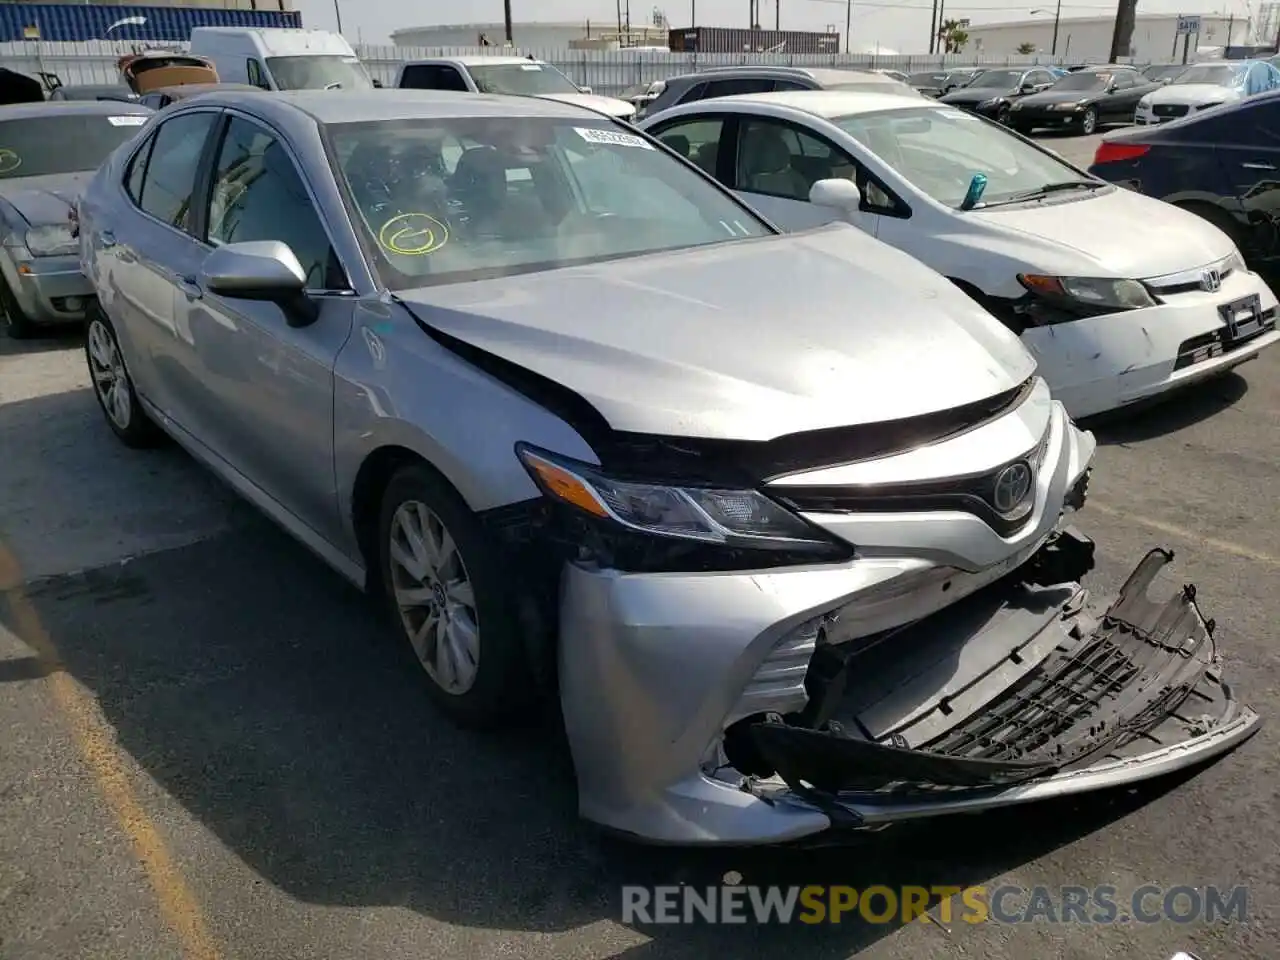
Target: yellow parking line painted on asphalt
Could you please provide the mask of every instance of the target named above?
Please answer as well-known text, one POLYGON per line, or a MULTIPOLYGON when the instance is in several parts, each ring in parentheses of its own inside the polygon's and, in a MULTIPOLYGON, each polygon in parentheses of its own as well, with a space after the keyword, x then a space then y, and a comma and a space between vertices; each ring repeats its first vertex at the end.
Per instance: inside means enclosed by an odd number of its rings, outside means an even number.
POLYGON ((1280 567, 1280 557, 1213 537, 1206 536, 1176 525, 1111 507, 1090 499, 1084 508, 1086 514, 1091 511, 1118 518, 1122 518, 1159 532, 1204 545, 1212 549, 1234 556, 1274 566, 1280 567))
POLYGON ((93 697, 66 672, 56 648, 24 590, 20 566, 11 551, 0 542, 0 593, 7 601, 17 635, 48 665, 53 697, 84 760, 112 812, 130 842, 156 896, 164 919, 181 943, 183 960, 218 960, 220 952, 209 931, 202 912, 153 821, 148 816, 133 791, 124 759, 115 742, 113 731, 93 697))

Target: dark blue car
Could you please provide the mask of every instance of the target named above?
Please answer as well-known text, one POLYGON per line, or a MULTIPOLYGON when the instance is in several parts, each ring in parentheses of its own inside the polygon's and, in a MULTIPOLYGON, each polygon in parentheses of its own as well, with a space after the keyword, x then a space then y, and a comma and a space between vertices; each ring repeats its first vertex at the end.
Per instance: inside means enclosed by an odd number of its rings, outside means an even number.
POLYGON ((1089 172, 1100 178, 1197 213, 1229 234, 1252 266, 1276 266, 1280 254, 1280 91, 1271 91, 1237 103, 1213 108, 1169 123, 1108 134, 1100 144, 1089 172))

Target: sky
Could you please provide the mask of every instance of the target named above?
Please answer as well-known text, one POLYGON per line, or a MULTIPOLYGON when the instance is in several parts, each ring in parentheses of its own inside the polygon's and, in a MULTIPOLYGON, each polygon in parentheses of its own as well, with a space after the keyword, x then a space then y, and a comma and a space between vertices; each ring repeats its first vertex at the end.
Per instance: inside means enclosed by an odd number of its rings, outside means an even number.
MULTIPOLYGON (((411 5, 399 0, 335 0, 340 4, 343 31, 351 41, 388 44, 390 31, 401 27, 464 23, 502 23, 503 0, 468 0, 465 15, 459 15, 457 0, 421 0, 411 5)), ((852 0, 851 23, 854 48, 877 44, 906 53, 926 51, 933 0, 852 0)), ((751 0, 630 0, 631 23, 650 22, 655 4, 675 27, 689 26, 692 2, 696 2, 697 25, 747 27, 751 0)), ((849 0, 759 0, 761 26, 773 27, 776 3, 780 3, 781 29, 820 30, 831 24, 843 35, 849 0)), ((512 0, 514 22, 616 22, 615 0, 512 0)), ((969 18, 975 23, 1053 18, 1055 0, 1041 0, 1045 11, 1033 14, 1037 0, 946 0, 946 18, 969 18)), ((1138 13, 1235 15, 1240 18, 1256 16, 1260 0, 1202 0, 1203 7, 1188 0, 1139 0, 1138 13)), ((322 29, 335 28, 334 0, 293 0, 306 26, 322 29)), ((1115 0, 1074 0, 1062 4, 1061 18, 1115 15, 1115 0)))

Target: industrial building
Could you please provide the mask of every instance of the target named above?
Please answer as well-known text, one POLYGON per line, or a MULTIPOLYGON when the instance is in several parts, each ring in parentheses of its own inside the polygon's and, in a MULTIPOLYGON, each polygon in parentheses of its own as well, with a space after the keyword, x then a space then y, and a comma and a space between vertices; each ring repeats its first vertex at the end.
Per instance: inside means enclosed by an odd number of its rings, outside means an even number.
POLYGON ((206 0, 198 4, 117 5, 76 3, 0 3, 0 42, 36 41, 75 42, 104 39, 168 43, 188 40, 192 28, 198 26, 279 27, 301 27, 301 14, 288 8, 286 0, 256 0, 256 9, 228 1, 225 6, 206 0))
MULTIPOLYGON (((569 22, 518 22, 513 24, 513 44, 518 47, 537 49, 614 49, 622 47, 653 46, 666 47, 668 27, 641 23, 621 24, 606 19, 569 22)), ((396 47, 475 47, 483 44, 482 37, 491 45, 500 46, 505 43, 505 24, 498 22, 449 25, 438 25, 401 28, 390 33, 392 42, 396 47)))
MULTIPOLYGON (((962 53, 986 57, 999 57, 1020 54, 1027 44, 1034 48, 1031 52, 1048 56, 1053 52, 1054 18, 1051 9, 1033 19, 986 24, 974 23, 965 28, 969 38, 962 53)), ((1074 61, 1105 60, 1110 56, 1115 20, 1113 16, 1063 19, 1059 20, 1056 54, 1058 58, 1074 61)), ((1128 56, 1141 61, 1164 61, 1181 58, 1183 40, 1177 36, 1178 15, 1141 14, 1137 15, 1128 56)), ((1212 14, 1200 15, 1200 35, 1190 37, 1188 48, 1193 55, 1198 48, 1220 48, 1232 44, 1248 44, 1251 28, 1246 18, 1212 14)))

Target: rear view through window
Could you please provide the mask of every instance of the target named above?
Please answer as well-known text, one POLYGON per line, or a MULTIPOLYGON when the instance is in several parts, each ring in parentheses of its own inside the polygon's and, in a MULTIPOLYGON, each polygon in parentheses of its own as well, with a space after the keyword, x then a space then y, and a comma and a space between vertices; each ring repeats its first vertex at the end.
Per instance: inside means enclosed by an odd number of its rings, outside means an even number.
POLYGON ((641 136, 588 120, 458 118, 330 125, 327 129, 340 180, 345 180, 356 220, 388 286, 394 289, 546 269, 772 234, 771 230, 718 188, 641 136))
POLYGON ((0 120, 0 179, 54 175, 95 170, 115 149, 135 136, 148 117, 140 115, 115 116, 69 113, 64 115, 0 120))

